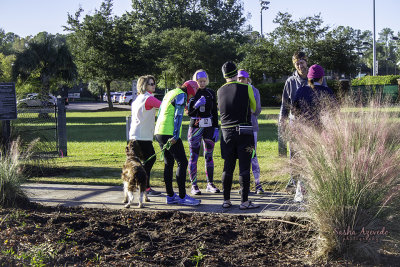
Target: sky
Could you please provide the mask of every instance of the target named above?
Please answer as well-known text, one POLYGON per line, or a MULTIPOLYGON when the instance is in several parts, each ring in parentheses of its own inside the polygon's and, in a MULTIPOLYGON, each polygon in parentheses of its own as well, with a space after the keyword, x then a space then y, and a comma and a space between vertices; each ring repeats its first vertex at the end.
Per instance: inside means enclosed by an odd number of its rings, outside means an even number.
MULTIPOLYGON (((31 35, 35 35, 40 32, 45 31, 53 34, 60 33, 65 33, 62 26, 67 24, 67 13, 74 14, 80 6, 84 9, 84 14, 90 14, 100 7, 102 0, 0 0, 0 27, 6 32, 12 32, 22 37, 31 35)), ((373 0, 269 0, 269 9, 263 11, 263 33, 265 34, 272 31, 277 25, 272 22, 278 12, 287 12, 292 15, 294 20, 314 15, 321 14, 324 24, 331 27, 342 26, 349 26, 355 29, 366 30, 373 30, 373 0)), ((375 0, 375 11, 376 35, 384 28, 388 27, 392 29, 396 35, 400 30, 400 24, 398 19, 400 7, 400 0, 375 0)), ((253 26, 253 30, 260 31, 260 4, 259 0, 242 0, 244 5, 244 15, 249 17, 248 23, 253 26)), ((119 16, 125 12, 131 10, 131 0, 114 0, 114 14, 119 16)))

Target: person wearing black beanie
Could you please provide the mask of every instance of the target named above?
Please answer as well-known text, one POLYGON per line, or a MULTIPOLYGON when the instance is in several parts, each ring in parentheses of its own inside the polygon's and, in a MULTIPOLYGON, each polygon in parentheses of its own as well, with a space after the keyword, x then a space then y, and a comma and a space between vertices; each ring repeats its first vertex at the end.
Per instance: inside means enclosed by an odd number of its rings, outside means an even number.
POLYGON ((239 159, 239 181, 241 189, 241 204, 239 208, 243 210, 258 208, 259 206, 248 200, 248 196, 250 189, 250 172, 251 160, 254 149, 254 140, 251 119, 251 112, 256 110, 256 103, 251 85, 244 84, 237 82, 237 67, 233 62, 229 61, 222 65, 222 72, 227 83, 218 89, 217 96, 220 115, 222 135, 221 142, 221 154, 224 160, 224 165, 222 178, 224 201, 222 205, 223 208, 228 208, 232 206, 230 198, 234 170, 236 165, 236 159, 239 159))

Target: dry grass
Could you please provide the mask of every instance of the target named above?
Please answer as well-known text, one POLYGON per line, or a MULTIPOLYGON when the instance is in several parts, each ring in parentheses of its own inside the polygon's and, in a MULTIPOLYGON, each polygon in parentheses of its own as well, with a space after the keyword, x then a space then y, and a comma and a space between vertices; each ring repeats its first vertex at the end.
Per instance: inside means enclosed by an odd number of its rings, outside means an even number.
POLYGON ((293 168, 306 183, 308 209, 319 232, 319 256, 334 255, 351 259, 367 259, 378 262, 381 249, 388 246, 393 248, 398 245, 399 229, 398 223, 400 212, 400 135, 398 119, 393 118, 393 113, 386 112, 387 105, 376 100, 371 100, 367 106, 357 106, 357 112, 351 111, 357 105, 349 99, 342 105, 341 112, 324 110, 321 114, 321 128, 315 128, 301 118, 297 118, 296 122, 292 125, 289 137, 297 153, 292 162, 293 168))

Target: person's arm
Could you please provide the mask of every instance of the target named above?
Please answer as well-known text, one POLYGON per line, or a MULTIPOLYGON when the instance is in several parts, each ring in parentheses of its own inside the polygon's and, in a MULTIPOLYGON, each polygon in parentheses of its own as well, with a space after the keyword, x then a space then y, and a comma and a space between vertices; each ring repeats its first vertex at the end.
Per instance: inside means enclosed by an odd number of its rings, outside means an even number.
POLYGON ((250 103, 250 107, 251 111, 252 112, 254 113, 256 109, 256 101, 254 97, 253 87, 250 85, 248 85, 248 94, 250 103))
POLYGON ((214 91, 210 89, 211 90, 209 90, 213 97, 212 112, 211 110, 212 119, 212 123, 214 128, 218 128, 218 112, 217 99, 216 95, 214 91))
POLYGON ((192 97, 189 101, 187 108, 188 116, 192 116, 196 115, 197 111, 197 110, 194 106, 196 102, 197 101, 196 96, 194 97, 192 97), (196 98, 196 101, 195 100, 196 98))
POLYGON ((177 95, 174 101, 175 106, 174 123, 173 139, 178 140, 180 137, 180 131, 183 118, 184 111, 185 109, 187 95, 184 93, 181 94, 177 95))
POLYGON ((257 116, 261 113, 261 109, 260 94, 258 89, 254 87, 253 86, 254 95, 256 103, 256 108, 254 113, 252 113, 256 116, 257 116))
POLYGON ((148 97, 145 103, 145 109, 147 110, 151 110, 153 108, 159 108, 161 104, 161 101, 154 97, 155 96, 152 96, 148 97))

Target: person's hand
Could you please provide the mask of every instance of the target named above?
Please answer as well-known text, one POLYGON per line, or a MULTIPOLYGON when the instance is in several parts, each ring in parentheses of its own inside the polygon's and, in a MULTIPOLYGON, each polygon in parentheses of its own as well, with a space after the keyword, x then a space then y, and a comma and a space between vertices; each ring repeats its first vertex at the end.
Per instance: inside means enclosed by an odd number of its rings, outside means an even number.
POLYGON ((171 137, 168 141, 172 144, 170 145, 173 145, 178 141, 173 138, 175 137, 171 137))
POLYGON ((217 142, 219 139, 219 129, 217 128, 216 127, 214 131, 213 138, 214 142, 217 142))
POLYGON ((204 96, 201 96, 199 100, 198 99, 194 106, 196 108, 201 107, 199 106, 204 106, 206 104, 206 100, 204 96))

